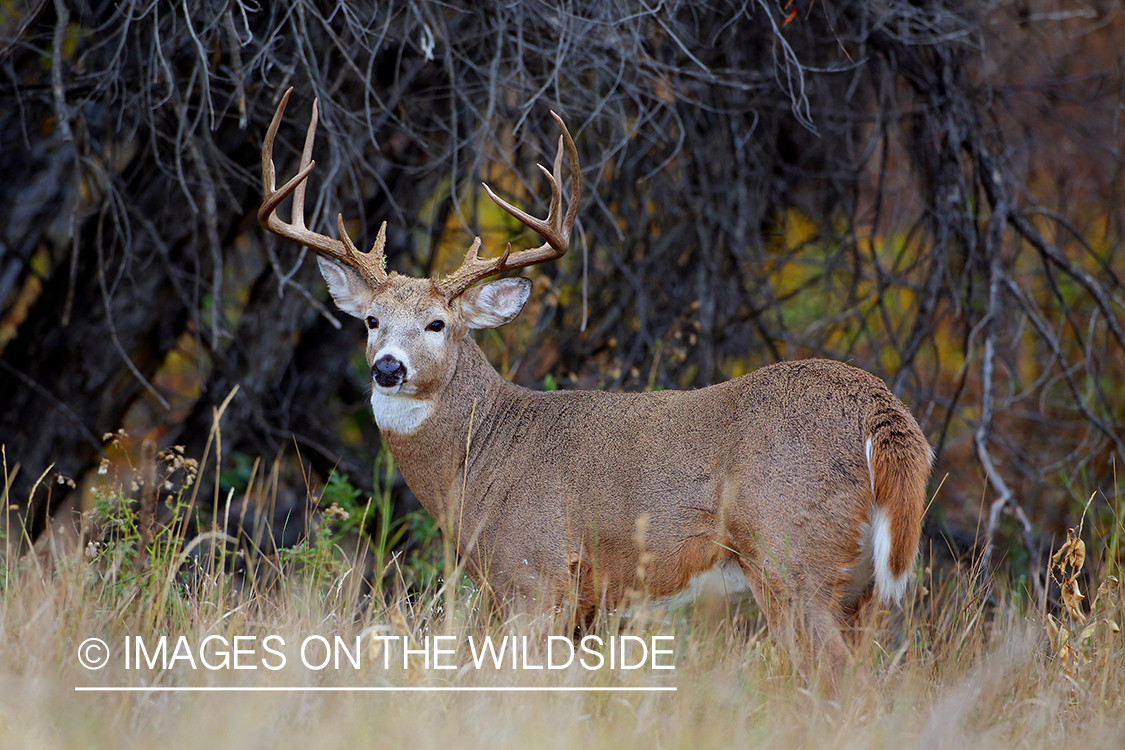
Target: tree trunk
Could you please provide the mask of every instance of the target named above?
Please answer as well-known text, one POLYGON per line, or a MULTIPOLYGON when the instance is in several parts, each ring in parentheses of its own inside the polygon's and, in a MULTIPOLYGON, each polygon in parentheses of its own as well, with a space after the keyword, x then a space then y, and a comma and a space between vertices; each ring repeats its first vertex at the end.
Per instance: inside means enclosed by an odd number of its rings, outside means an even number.
MULTIPOLYGON (((68 268, 64 265, 47 279, 42 292, 0 359, 0 389, 5 405, 0 411, 0 443, 5 446, 9 468, 20 465, 8 499, 27 513, 27 532, 33 539, 48 518, 48 497, 57 505, 59 492, 50 493, 53 472, 31 497, 33 483, 48 467, 68 477, 78 477, 89 468, 101 450, 103 433, 116 429, 143 386, 141 378, 150 379, 174 344, 187 320, 187 311, 173 287, 166 264, 152 263, 127 275, 106 301, 99 278, 98 257, 91 249, 79 254, 69 325, 61 324, 69 290, 68 268)), ((86 235, 81 246, 93 249, 96 239, 86 235)), ((90 226, 85 234, 94 235, 97 228, 90 226)))

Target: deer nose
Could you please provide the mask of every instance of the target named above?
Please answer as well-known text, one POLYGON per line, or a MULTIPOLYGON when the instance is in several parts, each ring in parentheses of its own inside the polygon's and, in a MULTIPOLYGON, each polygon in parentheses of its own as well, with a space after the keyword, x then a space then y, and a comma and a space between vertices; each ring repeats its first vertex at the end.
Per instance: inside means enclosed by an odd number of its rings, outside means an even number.
POLYGON ((393 387, 398 385, 406 379, 407 371, 402 362, 390 355, 385 355, 377 360, 372 367, 372 376, 379 385, 386 387, 393 387))

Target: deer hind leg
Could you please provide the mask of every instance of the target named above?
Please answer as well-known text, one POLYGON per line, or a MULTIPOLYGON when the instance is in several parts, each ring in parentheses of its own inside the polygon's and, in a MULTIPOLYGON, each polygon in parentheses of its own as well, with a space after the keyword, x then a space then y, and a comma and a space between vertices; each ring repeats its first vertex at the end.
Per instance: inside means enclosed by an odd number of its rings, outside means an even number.
POLYGON ((768 572, 752 561, 740 556, 738 562, 760 611, 766 620, 770 636, 779 642, 792 655, 796 642, 792 619, 788 616, 791 609, 784 588, 776 578, 769 576, 768 572))
POLYGON ((845 637, 852 652, 858 657, 869 654, 882 620, 882 611, 875 598, 873 589, 869 589, 845 605, 843 612, 845 637))
POLYGON ((739 563, 755 599, 767 622, 771 636, 782 644, 796 667, 809 684, 819 686, 829 695, 835 695, 850 652, 842 631, 843 620, 838 603, 832 597, 816 596, 801 596, 793 578, 776 575, 747 559, 740 557, 739 563))
MULTIPOLYGON (((822 552, 820 559, 825 562, 803 568, 800 579, 802 595, 798 598, 803 608, 802 619, 808 639, 808 661, 815 665, 820 686, 830 695, 835 695, 846 666, 854 662, 854 657, 867 642, 873 632, 869 625, 873 623, 875 614, 871 584, 859 589, 855 589, 851 571, 862 561, 853 561, 847 566, 838 565, 842 561, 849 560, 849 549, 822 552)), ((806 549, 800 559, 817 560, 811 549, 806 549)))
POLYGON ((739 556, 738 562, 760 611, 766 620, 770 636, 781 645, 799 670, 803 670, 804 665, 800 656, 800 638, 798 621, 793 616, 795 611, 793 600, 781 577, 774 575, 763 566, 745 557, 739 556))
POLYGON ((804 621, 808 642, 803 657, 812 668, 810 672, 814 679, 809 680, 823 689, 829 696, 835 696, 838 690, 840 680, 851 653, 844 638, 838 604, 821 600, 814 600, 805 604, 804 621))

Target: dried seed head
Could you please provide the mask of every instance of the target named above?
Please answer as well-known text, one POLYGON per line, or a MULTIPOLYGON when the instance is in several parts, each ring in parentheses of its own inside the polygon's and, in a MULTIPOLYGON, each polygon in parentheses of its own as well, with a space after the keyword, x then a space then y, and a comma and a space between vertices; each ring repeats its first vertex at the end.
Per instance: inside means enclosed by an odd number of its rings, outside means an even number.
POLYGON ((347 511, 339 506, 337 503, 333 502, 329 508, 325 510, 325 516, 343 521, 348 519, 351 514, 347 511))

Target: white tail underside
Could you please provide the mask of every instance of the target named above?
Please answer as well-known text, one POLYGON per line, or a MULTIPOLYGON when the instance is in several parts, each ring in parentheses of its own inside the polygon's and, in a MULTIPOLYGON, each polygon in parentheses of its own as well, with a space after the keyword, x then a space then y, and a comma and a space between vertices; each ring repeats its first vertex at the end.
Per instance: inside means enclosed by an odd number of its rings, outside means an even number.
POLYGON ((890 561, 892 549, 892 537, 889 518, 882 508, 876 507, 873 515, 872 532, 874 569, 876 593, 881 602, 898 604, 902 601, 909 578, 909 569, 897 577, 891 570, 890 561))
POLYGON ((893 538, 890 526, 890 519, 875 497, 875 477, 872 459, 873 449, 872 439, 868 438, 865 445, 865 449, 871 487, 872 497, 874 503, 870 528, 872 557, 873 561, 876 593, 881 602, 899 604, 903 598, 907 584, 909 571, 905 571, 899 576, 894 575, 890 566, 893 538))

